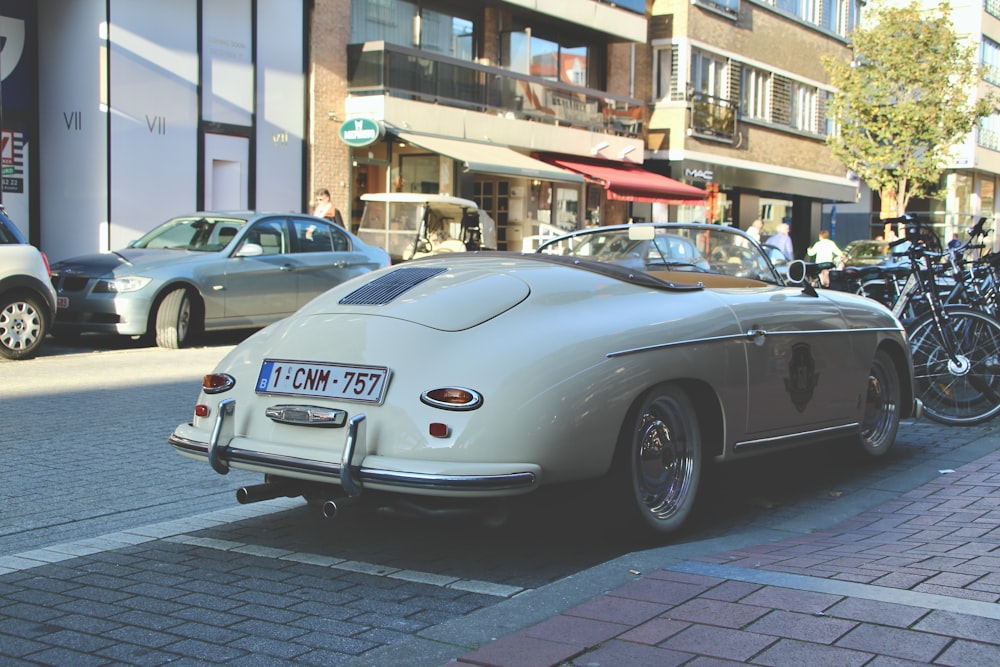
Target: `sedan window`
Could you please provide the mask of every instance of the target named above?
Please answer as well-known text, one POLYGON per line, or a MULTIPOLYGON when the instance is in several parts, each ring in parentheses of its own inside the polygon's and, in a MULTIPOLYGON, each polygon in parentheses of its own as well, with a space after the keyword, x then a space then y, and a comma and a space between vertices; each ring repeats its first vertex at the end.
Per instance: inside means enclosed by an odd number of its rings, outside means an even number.
POLYGON ((175 218, 158 226, 133 243, 131 247, 146 248, 176 249, 213 252, 221 250, 229 243, 246 221, 245 219, 206 217, 175 218))
POLYGON ((257 223, 247 232, 246 242, 259 245, 262 250, 261 255, 287 254, 289 246, 287 228, 284 219, 269 219, 257 223))
POLYGON ((349 249, 350 245, 347 235, 337 226, 311 219, 293 219, 293 231, 296 241, 296 253, 318 252, 345 251, 349 249))

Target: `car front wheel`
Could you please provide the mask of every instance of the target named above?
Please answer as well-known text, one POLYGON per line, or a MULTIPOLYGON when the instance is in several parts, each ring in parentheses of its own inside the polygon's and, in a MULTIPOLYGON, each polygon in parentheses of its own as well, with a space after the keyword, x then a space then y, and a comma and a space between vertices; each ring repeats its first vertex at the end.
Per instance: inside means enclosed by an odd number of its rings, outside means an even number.
POLYGON ((45 314, 37 299, 30 295, 15 295, 4 297, 0 301, 0 355, 10 359, 20 360, 34 357, 46 334, 47 323, 45 314))
POLYGON ((694 505, 702 472, 702 447, 700 429, 692 402, 680 387, 664 386, 650 392, 630 415, 618 443, 615 476, 618 480, 616 492, 625 496, 628 513, 644 527, 659 535, 677 532, 687 519, 694 505))
POLYGON ((179 288, 168 293, 158 305, 155 321, 155 333, 157 346, 170 349, 179 349, 187 342, 192 326, 192 303, 190 297, 185 289, 179 288))

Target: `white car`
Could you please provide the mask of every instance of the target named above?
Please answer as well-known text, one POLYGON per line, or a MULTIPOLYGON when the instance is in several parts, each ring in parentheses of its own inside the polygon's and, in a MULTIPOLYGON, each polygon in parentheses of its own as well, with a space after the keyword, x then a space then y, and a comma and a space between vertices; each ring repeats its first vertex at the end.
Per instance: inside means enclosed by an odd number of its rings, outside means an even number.
POLYGON ((57 297, 50 278, 48 262, 44 254, 25 240, 4 209, 0 206, 0 356, 16 360, 28 359, 36 355, 55 317, 57 302, 57 297))
MULTIPOLYGON (((824 439, 853 440, 863 452, 880 457, 893 445, 900 418, 919 414, 912 387, 912 364, 903 328, 885 307, 863 297, 784 283, 757 244, 740 231, 713 225, 647 224, 592 229, 556 239, 533 253, 465 253, 428 257, 357 278, 332 289, 293 315, 242 342, 205 378, 192 419, 179 425, 168 439, 176 451, 225 473, 232 467, 264 474, 264 484, 240 489, 240 502, 300 495, 334 513, 342 503, 368 500, 432 513, 443 508, 494 511, 496 502, 552 485, 593 480, 595 494, 618 512, 617 518, 660 533, 678 531, 690 513, 707 460, 728 461, 824 439), (746 248, 716 261, 714 249, 746 248)), ((801 281, 806 265, 797 261, 790 272, 801 281)))

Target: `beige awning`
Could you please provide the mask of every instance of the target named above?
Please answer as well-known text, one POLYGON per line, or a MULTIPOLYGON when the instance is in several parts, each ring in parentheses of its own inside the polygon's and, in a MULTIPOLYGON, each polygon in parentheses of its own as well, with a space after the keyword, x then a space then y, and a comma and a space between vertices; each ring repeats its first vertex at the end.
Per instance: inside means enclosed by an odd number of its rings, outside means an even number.
POLYGON ((408 133, 394 132, 402 141, 454 159, 462 163, 467 171, 494 174, 549 181, 583 183, 585 179, 580 174, 553 166, 549 164, 518 152, 505 146, 408 133))

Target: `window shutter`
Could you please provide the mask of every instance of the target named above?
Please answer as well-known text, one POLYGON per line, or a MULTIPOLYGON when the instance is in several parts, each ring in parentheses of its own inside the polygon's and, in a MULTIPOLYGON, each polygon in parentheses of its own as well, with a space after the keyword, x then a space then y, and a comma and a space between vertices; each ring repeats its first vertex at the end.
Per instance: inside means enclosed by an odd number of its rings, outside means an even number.
POLYGON ((791 94, 792 84, 791 80, 786 77, 775 75, 772 82, 772 89, 771 110, 772 116, 771 121, 776 124, 791 126, 791 94))

